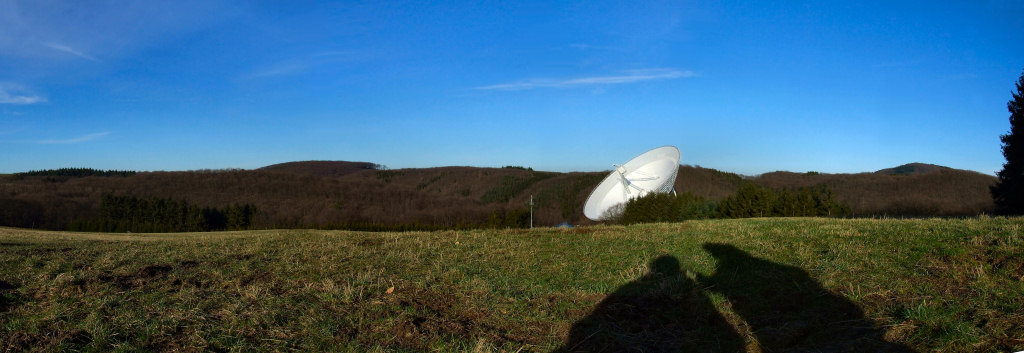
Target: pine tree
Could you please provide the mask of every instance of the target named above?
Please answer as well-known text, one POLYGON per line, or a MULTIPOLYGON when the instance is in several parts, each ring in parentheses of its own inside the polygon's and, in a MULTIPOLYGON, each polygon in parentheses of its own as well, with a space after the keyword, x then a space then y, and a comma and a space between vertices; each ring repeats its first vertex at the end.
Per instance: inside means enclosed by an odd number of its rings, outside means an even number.
POLYGON ((1016 83, 1016 92, 1012 94, 1013 99, 1008 102, 1007 107, 1011 115, 1009 119, 1011 127, 1008 133, 999 137, 1003 143, 1002 151, 1006 161, 1003 165, 1003 169, 997 174, 998 178, 997 184, 993 186, 990 190, 996 205, 997 214, 1016 215, 1024 214, 1024 72, 1016 83))

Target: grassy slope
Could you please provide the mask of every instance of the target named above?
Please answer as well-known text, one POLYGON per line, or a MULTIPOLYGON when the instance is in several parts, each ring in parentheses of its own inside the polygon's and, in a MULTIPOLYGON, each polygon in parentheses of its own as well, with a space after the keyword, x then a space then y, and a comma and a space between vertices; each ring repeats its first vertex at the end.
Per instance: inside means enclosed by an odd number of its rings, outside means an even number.
POLYGON ((802 343, 831 342, 833 349, 864 344, 850 332, 868 333, 921 350, 964 351, 1014 351, 1024 349, 1024 242, 1021 219, 985 218, 960 220, 875 220, 785 219, 720 220, 621 227, 600 226, 565 230, 374 233, 287 230, 196 234, 119 235, 48 232, 0 228, 0 350, 291 350, 462 350, 549 351, 565 343, 650 344, 664 333, 650 327, 671 327, 672 348, 742 347, 749 350, 799 348, 802 343), (649 273, 648 265, 657 258, 679 266, 680 272, 649 273), (624 331, 597 337, 587 331, 595 327, 619 327, 624 331), (622 322, 656 325, 631 331, 622 322), (651 314, 641 317, 616 316, 638 310, 651 314))

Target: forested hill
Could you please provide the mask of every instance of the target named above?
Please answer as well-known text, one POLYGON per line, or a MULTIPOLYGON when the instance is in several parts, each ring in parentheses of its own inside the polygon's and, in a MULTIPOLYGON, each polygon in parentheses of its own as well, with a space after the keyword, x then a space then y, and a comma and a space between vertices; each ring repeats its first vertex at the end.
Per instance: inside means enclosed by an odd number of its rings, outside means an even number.
POLYGON ((258 170, 269 171, 274 171, 287 173, 302 174, 331 177, 336 177, 364 170, 374 170, 385 169, 382 165, 366 162, 326 161, 305 161, 301 162, 291 162, 276 164, 260 168, 258 170))
POLYGON ((988 188, 996 182, 995 176, 934 165, 914 163, 870 173, 844 174, 797 173, 783 172, 766 173, 752 180, 759 184, 773 188, 787 188, 818 185, 825 185, 833 190, 837 199, 851 207, 855 215, 922 216, 951 216, 974 215, 981 213, 991 213, 994 205, 988 188))
MULTIPOLYGON (((554 173, 519 167, 492 168, 448 167, 413 169, 393 169, 367 162, 308 161, 278 164, 254 170, 209 170, 174 172, 133 172, 75 169, 75 173, 60 171, 37 171, 0 176, 0 225, 33 228, 65 229, 77 220, 92 220, 108 216, 114 206, 103 204, 103 198, 147 205, 178 205, 181 210, 206 211, 254 210, 250 219, 237 223, 256 228, 326 227, 360 229, 386 229, 503 226, 519 226, 528 221, 528 202, 532 194, 536 205, 535 225, 553 225, 563 222, 589 224, 581 212, 584 200, 607 172, 554 173)), ((696 166, 681 166, 675 187, 679 193, 689 193, 711 200, 720 200, 736 192, 742 183, 751 182, 778 189, 825 185, 832 189, 837 200, 849 204, 854 215, 925 216, 973 215, 991 210, 992 204, 987 187, 996 181, 993 176, 942 167, 924 172, 839 174, 774 172, 751 178, 696 166)), ((146 218, 149 213, 138 211, 134 217, 146 218)))
POLYGON ((909 163, 896 167, 883 169, 875 172, 879 174, 898 175, 911 175, 926 174, 938 171, 948 170, 952 170, 952 168, 932 164, 920 163, 909 163))

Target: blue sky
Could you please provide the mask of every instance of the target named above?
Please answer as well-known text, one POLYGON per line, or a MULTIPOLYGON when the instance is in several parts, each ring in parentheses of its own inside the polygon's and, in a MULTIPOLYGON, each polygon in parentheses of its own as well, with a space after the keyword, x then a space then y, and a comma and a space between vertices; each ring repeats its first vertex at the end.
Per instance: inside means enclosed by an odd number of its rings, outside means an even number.
POLYGON ((305 160, 369 161, 397 168, 460 165, 491 167, 518 165, 553 171, 603 171, 651 148, 673 144, 682 150, 682 163, 751 175, 778 170, 842 173, 872 171, 914 161, 991 173, 1002 169, 999 136, 1009 129, 1006 101, 1024 67, 1024 4, 1018 1, 802 3, 786 1, 700 2, 443 2, 244 2, 205 0, 90 1, 0 0, 0 173, 67 167, 143 170, 254 168, 281 162, 305 160))

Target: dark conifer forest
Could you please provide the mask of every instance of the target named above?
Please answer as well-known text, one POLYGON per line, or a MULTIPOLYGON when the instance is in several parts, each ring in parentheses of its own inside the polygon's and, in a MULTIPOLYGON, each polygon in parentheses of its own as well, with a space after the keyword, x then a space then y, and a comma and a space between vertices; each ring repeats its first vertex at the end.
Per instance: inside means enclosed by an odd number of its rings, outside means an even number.
POLYGON ((1001 171, 997 173, 998 181, 990 190, 996 205, 996 213, 1008 215, 1024 215, 1024 74, 1022 74, 1016 84, 1016 92, 1012 92, 1012 99, 1006 103, 1009 113, 1010 131, 999 137, 1002 142, 1002 152, 1006 160, 1001 171))

